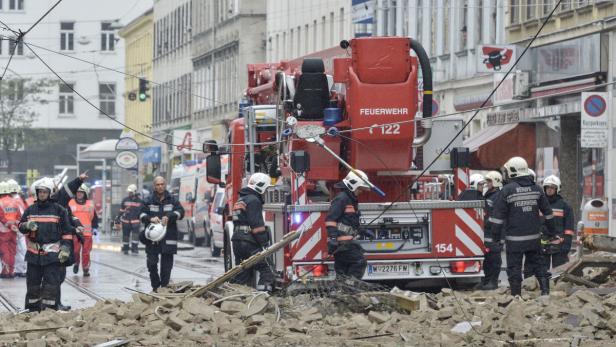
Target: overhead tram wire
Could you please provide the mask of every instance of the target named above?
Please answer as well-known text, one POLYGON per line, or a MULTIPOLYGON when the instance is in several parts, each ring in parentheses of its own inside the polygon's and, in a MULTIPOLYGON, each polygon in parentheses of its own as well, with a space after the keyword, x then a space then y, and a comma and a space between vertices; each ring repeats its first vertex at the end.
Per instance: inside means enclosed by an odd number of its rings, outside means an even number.
POLYGON ((54 9, 62 2, 62 0, 58 0, 55 4, 44 13, 27 31, 23 32, 23 34, 22 36, 27 34, 35 27, 54 9))

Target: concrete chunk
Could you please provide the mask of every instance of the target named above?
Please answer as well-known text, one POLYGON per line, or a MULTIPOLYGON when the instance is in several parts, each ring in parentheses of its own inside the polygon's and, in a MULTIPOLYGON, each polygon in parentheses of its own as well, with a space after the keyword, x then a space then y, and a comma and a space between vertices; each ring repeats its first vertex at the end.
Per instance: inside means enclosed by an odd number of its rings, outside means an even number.
POLYGON ((228 314, 236 314, 240 312, 242 312, 246 310, 246 304, 240 302, 227 300, 223 302, 220 308, 221 311, 228 314))
POLYGON ((390 320, 390 315, 384 312, 370 311, 368 314, 368 318, 369 320, 378 324, 382 324, 390 320))

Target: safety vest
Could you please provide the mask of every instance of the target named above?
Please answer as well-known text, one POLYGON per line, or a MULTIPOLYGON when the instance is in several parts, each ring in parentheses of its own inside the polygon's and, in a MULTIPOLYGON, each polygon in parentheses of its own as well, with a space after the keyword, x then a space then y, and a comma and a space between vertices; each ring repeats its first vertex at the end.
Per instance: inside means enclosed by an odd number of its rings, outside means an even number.
POLYGON ((6 196, 1 199, 0 202, 4 211, 4 214, 8 224, 16 224, 20 221, 23 210, 18 202, 14 198, 10 196, 6 196))
POLYGON ((84 228, 84 235, 88 236, 91 235, 92 229, 92 220, 94 216, 95 211, 94 206, 91 200, 86 200, 85 204, 80 204, 76 202, 77 201, 73 199, 69 201, 69 206, 74 216, 79 219, 84 228))

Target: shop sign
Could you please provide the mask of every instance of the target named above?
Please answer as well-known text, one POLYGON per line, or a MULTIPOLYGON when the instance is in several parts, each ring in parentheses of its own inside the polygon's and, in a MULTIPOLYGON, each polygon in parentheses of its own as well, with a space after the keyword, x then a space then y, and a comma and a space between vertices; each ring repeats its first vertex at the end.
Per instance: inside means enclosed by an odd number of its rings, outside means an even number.
POLYGON ((574 39, 541 46, 534 49, 534 54, 536 58, 536 78, 535 82, 541 82, 552 81, 568 77, 584 75, 600 71, 600 34, 595 34, 574 39))
POLYGON ((516 109, 506 110, 488 113, 487 117, 487 125, 489 126, 507 124, 512 123, 516 123, 520 121, 520 110, 516 109))
POLYGON ((609 109, 607 93, 591 92, 581 93, 581 104, 583 105, 581 111, 581 148, 606 148, 608 143, 608 119, 609 109))

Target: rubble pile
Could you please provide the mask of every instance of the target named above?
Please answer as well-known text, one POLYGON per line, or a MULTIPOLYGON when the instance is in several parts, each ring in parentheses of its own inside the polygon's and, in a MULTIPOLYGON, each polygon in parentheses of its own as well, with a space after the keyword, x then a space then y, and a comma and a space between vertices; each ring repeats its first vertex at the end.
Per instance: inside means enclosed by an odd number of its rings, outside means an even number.
MULTIPOLYGON (((512 298, 504 287, 490 292, 455 292, 447 288, 436 294, 421 294, 396 290, 391 293, 368 293, 316 297, 306 294, 282 297, 271 297, 264 293, 254 292, 249 288, 233 286, 222 295, 214 293, 206 298, 183 298, 183 294, 169 294, 164 299, 143 293, 134 294, 132 302, 102 301, 90 308, 63 313, 50 311, 0 316, 0 345, 23 346, 92 346, 116 339, 126 340, 128 345, 140 346, 341 346, 508 346, 513 339, 518 346, 606 346, 616 344, 616 291, 609 287, 588 289, 561 282, 554 286, 550 297, 540 297, 538 291, 526 292, 522 298, 512 298)), ((532 289, 534 280, 529 280, 524 287, 532 289)))

